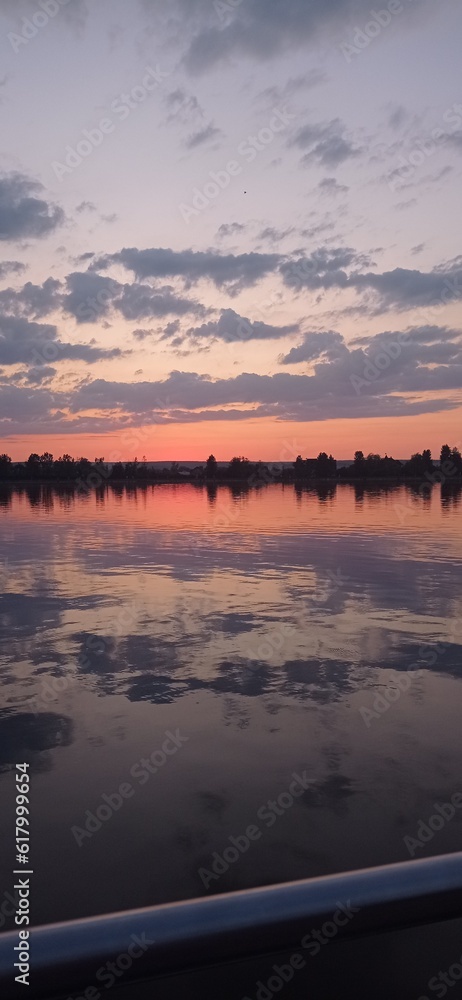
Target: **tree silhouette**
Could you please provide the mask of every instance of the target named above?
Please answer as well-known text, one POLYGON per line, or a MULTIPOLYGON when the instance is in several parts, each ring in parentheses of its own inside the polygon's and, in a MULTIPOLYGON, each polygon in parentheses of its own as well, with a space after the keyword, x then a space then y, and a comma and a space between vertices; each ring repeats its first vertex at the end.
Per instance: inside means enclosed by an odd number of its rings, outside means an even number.
POLYGON ((217 462, 213 454, 211 454, 207 460, 206 465, 206 475, 208 479, 212 479, 216 478, 217 474, 218 467, 217 462))

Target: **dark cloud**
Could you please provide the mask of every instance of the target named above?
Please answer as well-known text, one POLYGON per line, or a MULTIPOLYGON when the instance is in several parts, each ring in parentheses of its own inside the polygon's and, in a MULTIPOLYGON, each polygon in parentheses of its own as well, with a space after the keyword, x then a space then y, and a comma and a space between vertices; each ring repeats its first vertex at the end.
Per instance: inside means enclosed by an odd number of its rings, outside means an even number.
POLYGON ((95 253, 91 251, 87 251, 76 258, 77 262, 85 262, 90 260, 94 258, 95 257, 95 253))
POLYGON ((24 272, 27 268, 23 263, 16 261, 12 261, 8 260, 6 261, 0 262, 0 279, 2 279, 9 274, 20 274, 24 272))
POLYGON ((371 289, 377 293, 381 307, 393 307, 397 309, 408 309, 431 306, 462 298, 462 267, 460 263, 455 265, 437 268, 430 272, 423 272, 402 268, 380 274, 369 272, 365 274, 353 274, 348 282, 358 290, 371 289))
POLYGON ((417 199, 413 198, 404 201, 398 202, 395 207, 400 211, 404 211, 418 204, 417 199))
POLYGON ((34 386, 39 385, 53 378, 57 373, 57 369, 49 366, 41 366, 43 367, 31 368, 24 373, 24 382, 34 386))
POLYGON ((179 320, 175 320, 168 323, 164 329, 161 336, 161 340, 169 339, 179 332, 180 326, 179 320))
POLYGON ((154 335, 155 331, 152 329, 148 329, 138 328, 133 331, 133 336, 136 340, 141 341, 145 341, 143 340, 150 339, 154 335))
POLYGON ((59 339, 56 326, 31 322, 24 318, 0 314, 0 364, 7 365, 24 364, 41 367, 49 362, 55 362, 61 360, 79 360, 89 363, 123 356, 123 352, 117 348, 108 350, 95 347, 93 341, 90 345, 64 343, 59 339))
POLYGON ((225 238, 229 236, 232 236, 238 233, 245 231, 247 227, 247 225, 237 222, 227 224, 222 224, 219 228, 217 234, 217 238, 225 238))
POLYGON ((82 201, 76 208, 76 213, 81 213, 85 211, 94 212, 98 209, 93 202, 87 201, 82 201))
POLYGON ((370 265, 371 262, 369 256, 357 253, 352 247, 323 247, 306 256, 294 258, 282 262, 280 270, 284 283, 292 288, 326 289, 330 287, 347 287, 349 279, 346 269, 354 265, 359 266, 370 265))
POLYGON ((17 241, 27 237, 42 238, 48 235, 64 222, 64 212, 60 207, 48 202, 42 197, 37 196, 44 190, 43 185, 17 172, 0 175, 0 240, 9 241, 17 241))
POLYGON ((162 423, 219 420, 240 420, 252 417, 274 416, 288 420, 320 420, 338 417, 393 416, 450 410, 459 405, 457 394, 462 388, 462 331, 427 326, 401 331, 384 332, 368 339, 362 338, 359 346, 347 345, 341 335, 332 331, 307 335, 299 361, 314 361, 313 374, 299 375, 280 373, 271 376, 245 373, 229 379, 216 379, 190 372, 174 372, 163 382, 116 383, 98 380, 84 384, 73 396, 71 406, 75 413, 85 410, 119 410, 143 420, 162 423), (455 398, 422 398, 422 393, 444 390, 456 390, 455 398), (418 398, 408 398, 414 392, 418 398))
POLYGON ((323 357, 329 360, 334 360, 344 355, 347 349, 342 335, 333 331, 326 331, 317 333, 306 333, 302 343, 296 347, 292 348, 287 355, 283 356, 280 360, 280 364, 294 364, 302 362, 309 362, 323 357))
POLYGON ((305 73, 295 77, 290 77, 284 85, 280 86, 271 86, 262 91, 258 96, 266 102, 272 105, 282 104, 286 102, 294 96, 294 94, 302 90, 311 89, 327 81, 327 75, 322 69, 314 68, 305 73))
POLYGON ((28 282, 19 291, 11 288, 0 291, 0 306, 7 311, 15 315, 24 316, 30 319, 39 319, 48 315, 60 306, 60 293, 61 283, 56 279, 48 278, 41 286, 28 282))
MULTIPOLYGON (((235 377, 218 379, 192 372, 173 371, 164 381, 109 382, 103 379, 85 380, 74 390, 51 394, 47 390, 15 385, 5 379, 0 387, 0 432, 7 434, 34 431, 38 433, 96 433, 143 425, 224 421, 239 422, 248 419, 271 418, 294 422, 400 416, 451 411, 459 406, 462 386, 462 330, 427 325, 402 331, 387 331, 346 344, 342 336, 334 331, 307 334, 299 348, 281 360, 285 363, 303 362, 312 365, 310 374, 278 373, 272 376, 245 372, 235 377)), ((26 381, 38 385, 52 374, 45 364, 32 372, 26 381)))
POLYGON ((192 150, 212 140, 218 140, 223 134, 207 116, 196 96, 182 87, 178 87, 163 98, 163 104, 167 111, 166 124, 180 125, 183 131, 188 130, 187 134, 183 139, 184 148, 192 150))
POLYGON ((286 227, 284 230, 279 230, 271 226, 266 226, 259 234, 257 238, 260 240, 269 242, 273 244, 276 244, 280 242, 288 236, 296 232, 295 227, 291 226, 286 227))
POLYGON ((270 325, 259 321, 254 322, 239 315, 233 309, 223 309, 219 319, 189 330, 187 334, 195 339, 214 338, 227 342, 246 342, 252 340, 259 340, 278 339, 298 331, 300 325, 294 324, 279 327, 270 325))
POLYGON ((398 130, 409 120, 410 116, 404 107, 400 105, 393 110, 390 114, 388 120, 388 126, 394 130, 398 130))
POLYGON ((203 279, 209 279, 218 287, 225 287, 236 292, 253 285, 276 268, 279 261, 278 255, 251 253, 238 255, 228 254, 219 254, 213 251, 195 251, 191 250, 177 251, 161 248, 140 250, 136 248, 125 248, 118 252, 100 257, 91 265, 95 270, 108 268, 112 264, 121 264, 128 270, 132 271, 138 279, 176 277, 181 277, 188 286, 203 279))
POLYGON ((348 186, 338 183, 335 177, 326 177, 319 183, 318 188, 324 194, 332 196, 345 193, 349 190, 348 186))
POLYGON ((346 269, 353 264, 366 263, 367 255, 362 257, 349 248, 333 250, 325 249, 307 257, 285 262, 279 267, 285 284, 291 287, 306 288, 311 290, 336 288, 343 289, 355 289, 358 293, 375 292, 376 302, 374 312, 378 314, 387 309, 407 310, 424 307, 441 306, 448 302, 459 300, 462 296, 462 258, 437 267, 430 272, 400 268, 381 273, 352 271, 348 273, 346 269))
POLYGON ((45 389, 35 389, 32 393, 30 388, 23 388, 12 385, 2 385, 0 389, 0 417, 2 433, 8 433, 9 428, 13 431, 18 422, 33 420, 40 418, 49 417, 55 405, 56 395, 45 389))
MULTIPOLYGON (((193 74, 200 74, 231 57, 244 55, 254 60, 265 60, 300 48, 313 47, 324 33, 340 32, 354 26, 357 18, 362 20, 370 15, 370 0, 287 0, 283 3, 278 0, 245 0, 232 11, 228 5, 228 17, 220 16, 216 7, 215 20, 209 0, 176 0, 176 8, 184 20, 189 21, 194 35, 185 55, 186 66, 193 74)), ((161 10, 160 0, 145 0, 146 6, 157 13, 161 10)))
POLYGON ((172 91, 167 93, 163 99, 163 104, 167 111, 166 120, 167 124, 174 123, 179 123, 185 126, 190 126, 192 118, 205 119, 205 114, 197 98, 183 87, 179 87, 172 91))
POLYGON ((205 144, 211 140, 216 140, 222 137, 223 134, 220 129, 213 125, 213 123, 209 123, 209 124, 200 129, 188 136, 185 140, 186 147, 190 150, 194 149, 205 144))
POLYGON ((335 167, 346 160, 360 155, 361 150, 347 135, 345 126, 339 119, 335 119, 330 122, 322 124, 308 124, 298 129, 288 141, 289 148, 294 146, 302 150, 307 150, 302 158, 301 163, 306 166, 311 165, 314 161, 329 168, 335 167))
POLYGON ((73 272, 66 277, 67 294, 62 297, 62 305, 64 310, 75 317, 78 323, 95 322, 110 315, 115 310, 128 320, 139 320, 148 318, 191 314, 201 318, 207 315, 207 310, 197 302, 177 295, 171 286, 162 286, 155 288, 141 283, 123 284, 113 279, 105 277, 93 271, 86 272, 73 272))

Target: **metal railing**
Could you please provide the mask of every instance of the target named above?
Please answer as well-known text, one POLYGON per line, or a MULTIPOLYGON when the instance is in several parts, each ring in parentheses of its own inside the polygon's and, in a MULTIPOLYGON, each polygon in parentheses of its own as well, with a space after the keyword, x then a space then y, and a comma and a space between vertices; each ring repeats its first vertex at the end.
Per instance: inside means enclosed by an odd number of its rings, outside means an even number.
MULTIPOLYGON (((82 990, 95 981, 95 972, 109 961, 138 949, 138 956, 124 972, 122 985, 149 980, 154 982, 164 976, 278 952, 297 945, 312 923, 329 920, 341 904, 347 905, 354 916, 336 931, 336 939, 437 922, 462 917, 462 856, 461 852, 433 858, 418 860, 215 896, 30 929, 30 985, 27 991, 28 1000, 51 1000, 82 990)), ((0 935, 0 996, 16 996, 13 965, 17 959, 18 929, 0 935)))

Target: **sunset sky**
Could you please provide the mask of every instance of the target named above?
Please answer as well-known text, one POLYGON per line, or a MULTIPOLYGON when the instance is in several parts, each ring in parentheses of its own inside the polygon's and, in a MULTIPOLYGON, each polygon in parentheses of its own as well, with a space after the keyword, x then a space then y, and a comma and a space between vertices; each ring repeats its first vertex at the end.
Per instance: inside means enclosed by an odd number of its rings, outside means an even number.
POLYGON ((242 453, 253 459, 289 461, 326 450, 345 460, 358 448, 404 458, 429 446, 437 457, 441 443, 462 446, 462 249, 461 245, 462 91, 460 72, 461 6, 447 0, 396 0, 371 8, 371 0, 51 0, 0 0, 0 113, 2 121, 0 164, 0 450, 21 461, 33 452, 117 459, 205 460, 212 451, 220 461, 242 453))

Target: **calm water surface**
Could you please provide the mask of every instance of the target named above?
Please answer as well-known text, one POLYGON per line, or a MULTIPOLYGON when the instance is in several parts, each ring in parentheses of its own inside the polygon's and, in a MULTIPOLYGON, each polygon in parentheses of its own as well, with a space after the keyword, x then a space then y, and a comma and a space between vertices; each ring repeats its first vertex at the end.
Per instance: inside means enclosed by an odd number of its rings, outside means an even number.
MULTIPOLYGON (((273 486, 254 492, 170 486, 141 489, 112 489, 87 496, 39 489, 0 495, 0 625, 1 629, 0 794, 0 893, 11 890, 13 774, 8 766, 25 759, 32 767, 31 858, 34 870, 34 923, 41 923, 410 858, 403 837, 415 836, 419 822, 432 816, 435 804, 462 790, 461 710, 462 506, 460 491, 433 489, 430 498, 406 488, 365 491, 346 486, 316 492, 273 486), (253 824, 260 838, 207 887, 200 873, 253 824), (105 801, 123 784, 131 784, 130 798, 87 837, 78 834, 105 801), (168 730, 184 740, 153 775, 139 762, 161 748, 168 730), (288 791, 295 772, 310 783, 290 805, 288 791)), ((416 853, 416 857, 462 849, 462 809, 416 853)))

